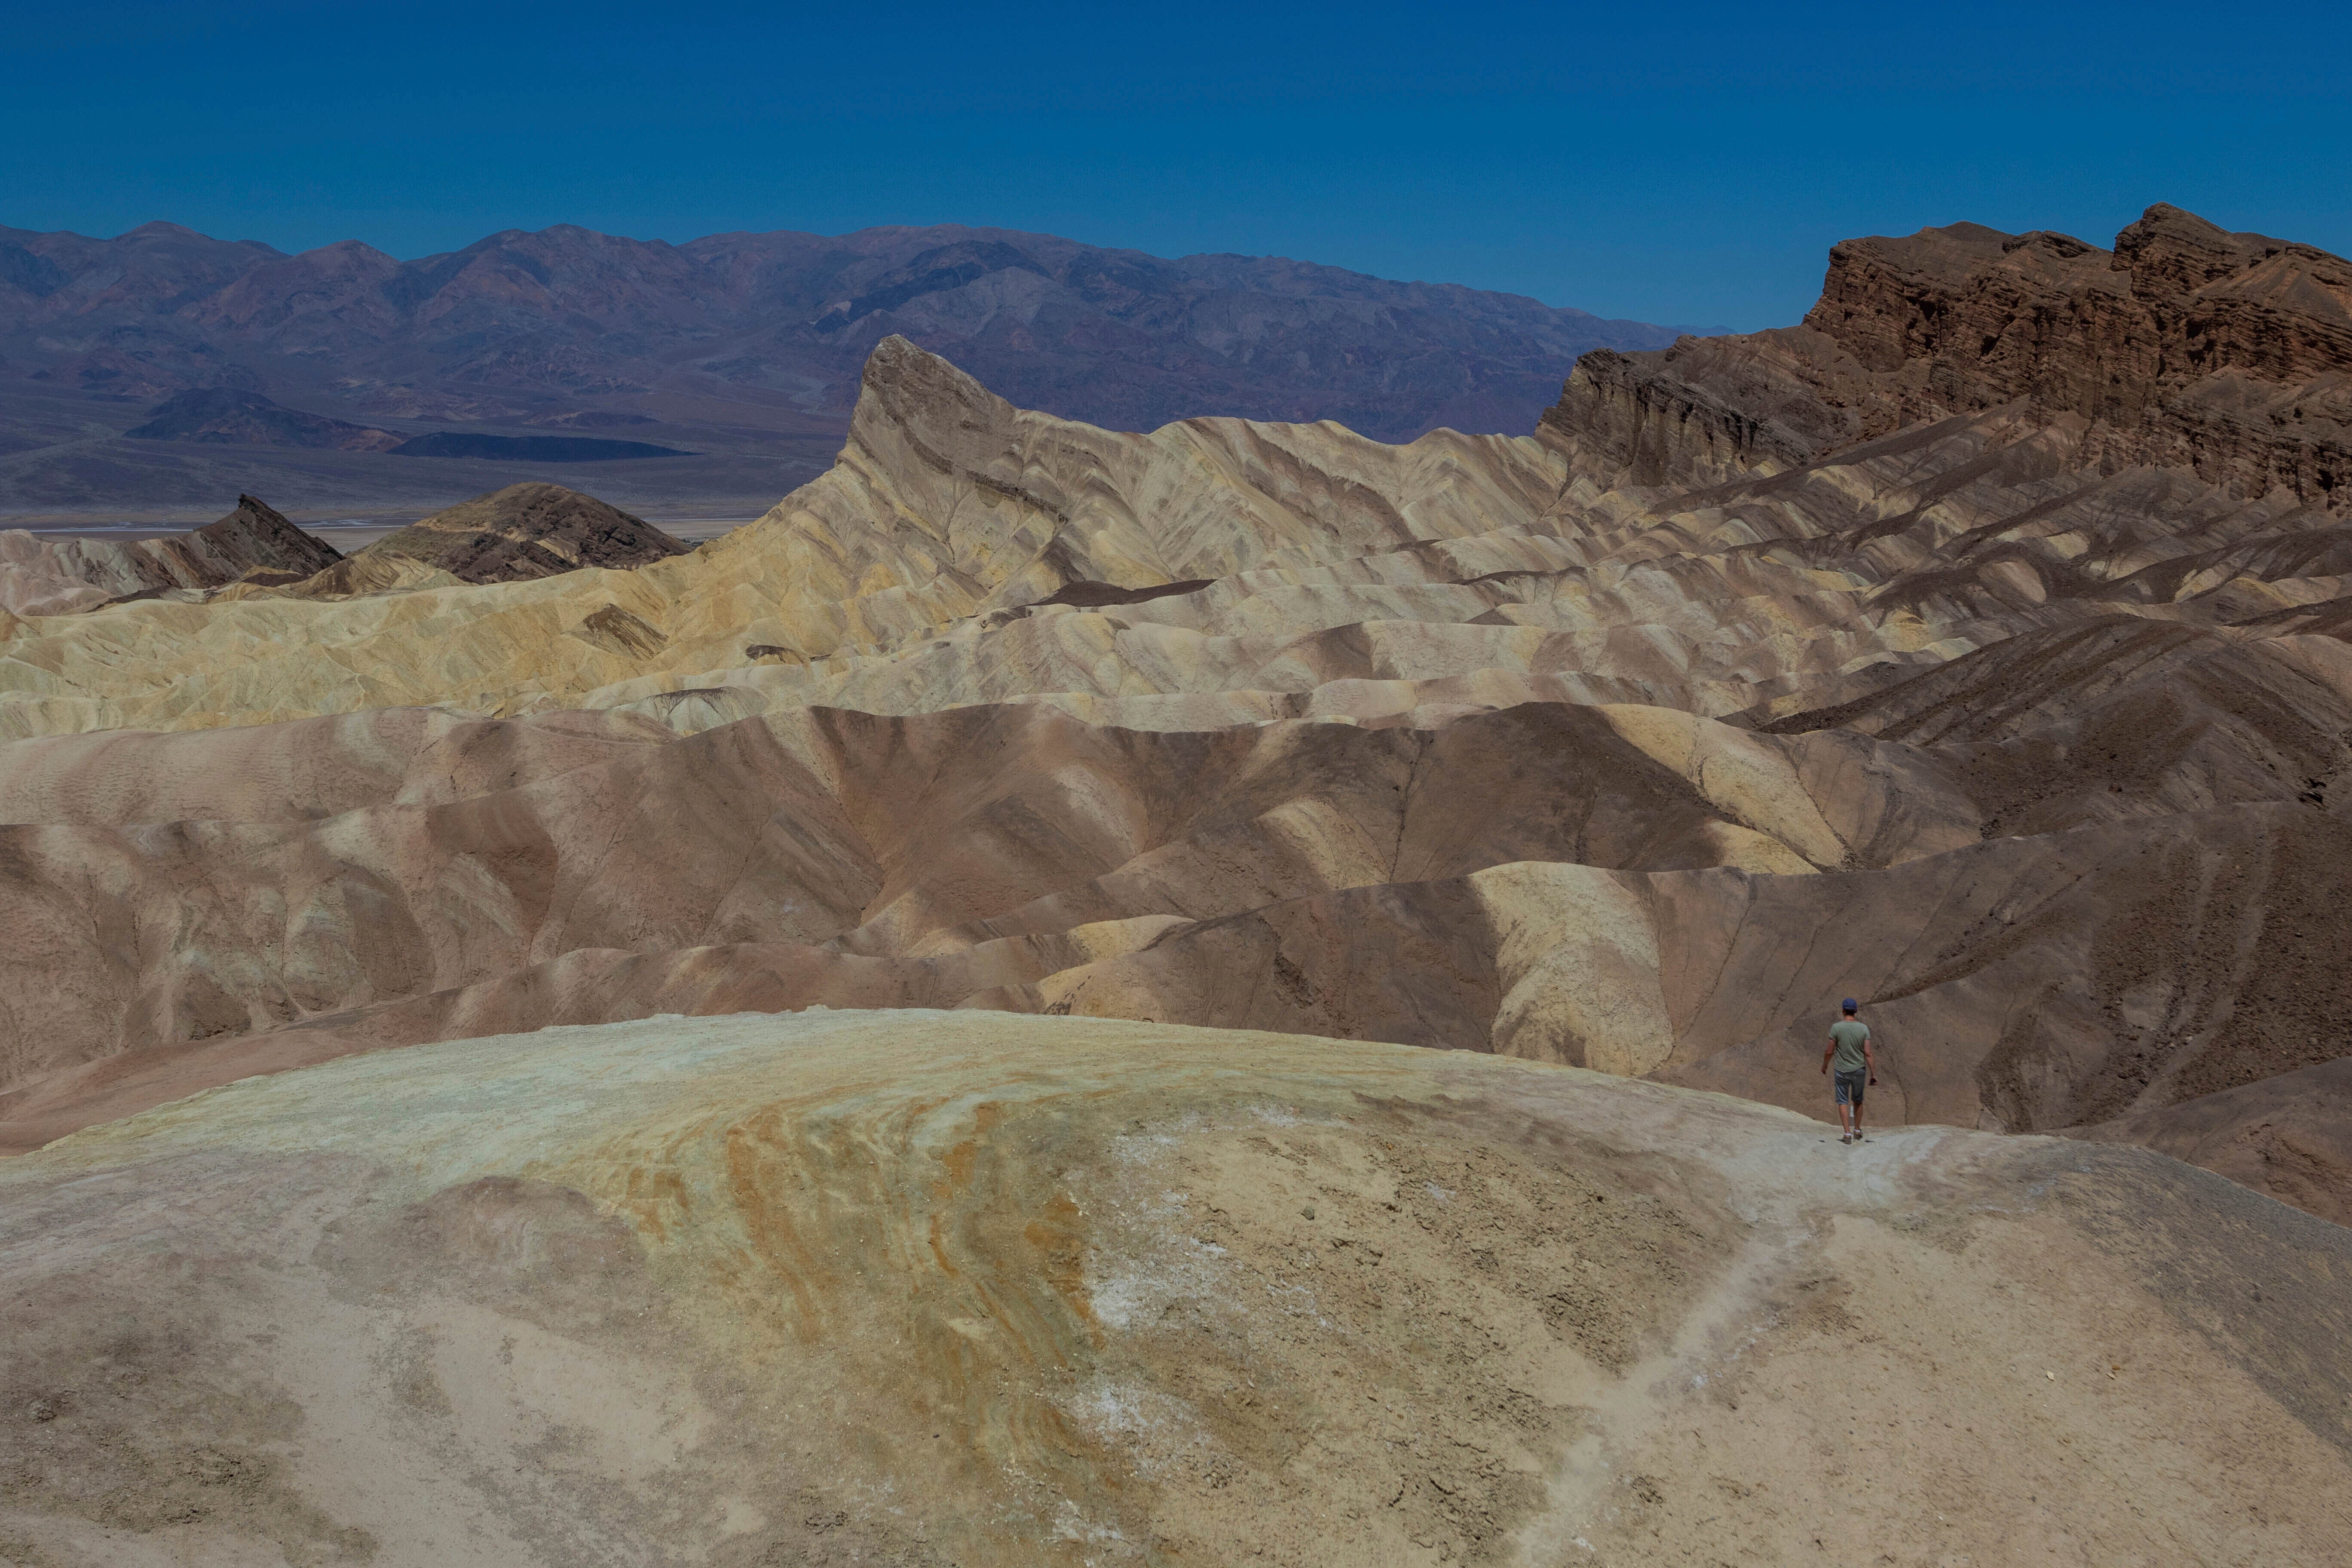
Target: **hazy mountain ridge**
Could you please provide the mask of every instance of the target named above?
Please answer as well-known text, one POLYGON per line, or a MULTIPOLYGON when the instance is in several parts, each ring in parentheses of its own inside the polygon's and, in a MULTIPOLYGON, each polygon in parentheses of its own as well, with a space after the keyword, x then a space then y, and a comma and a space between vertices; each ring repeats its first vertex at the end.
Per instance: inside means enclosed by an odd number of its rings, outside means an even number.
MULTIPOLYGON (((635 416, 673 426, 671 445, 715 458, 631 479, 676 490, 773 495, 769 478, 719 477, 723 459, 754 451, 772 468, 778 434, 808 443, 785 483, 812 476, 844 429, 866 354, 894 332, 953 359, 1021 405, 1114 428, 1142 429, 1207 414, 1285 421, 1333 419, 1385 440, 1432 429, 1524 430, 1550 402, 1576 356, 1592 348, 1663 349, 1677 331, 1456 286, 1397 282, 1291 259, 1210 255, 1169 259, 1011 230, 892 226, 833 237, 791 233, 713 235, 679 247, 567 226, 498 233, 460 250, 404 262, 353 240, 294 255, 157 222, 109 240, 0 228, 0 435, 23 453, 0 469, 0 504, 84 506, 153 501, 167 482, 142 476, 169 455, 103 446, 139 418, 91 418, 90 399, 148 406, 200 388, 263 394, 299 414, 373 426, 383 420, 517 427, 635 416)), ((362 456, 303 460, 341 474, 352 496, 421 481, 362 456)), ((299 493, 262 473, 248 484, 299 493)), ((247 464, 295 461, 239 453, 247 464)))

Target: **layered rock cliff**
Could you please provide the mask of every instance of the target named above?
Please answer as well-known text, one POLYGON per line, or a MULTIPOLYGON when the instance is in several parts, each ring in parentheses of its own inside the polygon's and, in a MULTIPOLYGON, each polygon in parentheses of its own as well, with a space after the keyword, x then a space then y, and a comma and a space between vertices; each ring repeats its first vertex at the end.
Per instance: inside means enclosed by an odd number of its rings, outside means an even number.
POLYGON ((1820 300, 1801 326, 1738 337, 1681 341, 1664 352, 1587 354, 1543 425, 1604 483, 1703 485, 1786 468, 1916 424, 2018 404, 2033 422, 2084 421, 2080 459, 2110 473, 2136 467, 2179 468, 2249 499, 2282 489, 2304 504, 2339 509, 2352 475, 2352 263, 2307 245, 2224 230, 2180 209, 2158 204, 2118 237, 2113 252, 2049 230, 2013 236, 1971 223, 1834 247, 1820 300))
POLYGON ((520 581, 556 575, 585 567, 633 568, 688 552, 689 547, 644 520, 576 490, 547 482, 511 485, 438 511, 374 542, 353 556, 356 570, 378 560, 415 563, 471 584, 520 581))

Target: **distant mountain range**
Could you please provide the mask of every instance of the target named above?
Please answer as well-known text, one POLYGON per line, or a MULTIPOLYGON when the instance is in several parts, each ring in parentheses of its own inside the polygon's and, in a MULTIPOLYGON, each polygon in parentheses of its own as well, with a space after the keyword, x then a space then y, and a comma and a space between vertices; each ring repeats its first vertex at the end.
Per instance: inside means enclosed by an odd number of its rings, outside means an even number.
POLYGON ((628 462, 602 490, 640 503, 739 497, 763 505, 832 460, 870 350, 893 332, 944 355, 1020 404, 1113 427, 1142 430, 1202 414, 1341 424, 1390 441, 1435 427, 1524 433, 1551 403, 1578 355, 1592 348, 1660 349, 1683 331, 1461 287, 1391 281, 1294 260, 1221 255, 1167 259, 1041 235, 956 226, 876 228, 836 237, 787 232, 713 236, 678 247, 567 226, 497 233, 460 251, 404 262, 353 240, 288 256, 257 241, 220 241, 169 223, 150 223, 110 240, 0 227, 0 511, 207 509, 219 490, 263 487, 298 505, 362 505, 480 491, 488 462, 529 478, 545 462, 628 462))

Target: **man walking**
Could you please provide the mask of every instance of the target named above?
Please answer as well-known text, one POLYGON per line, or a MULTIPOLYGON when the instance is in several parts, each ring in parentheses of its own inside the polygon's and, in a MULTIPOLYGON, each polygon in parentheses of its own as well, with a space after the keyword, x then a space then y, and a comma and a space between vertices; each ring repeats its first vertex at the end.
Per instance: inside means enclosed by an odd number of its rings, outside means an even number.
POLYGON ((1842 1002, 1843 1017, 1831 1026, 1822 1070, 1829 1074, 1834 1061, 1834 1089, 1843 1129, 1842 1142, 1862 1142, 1862 1116, 1865 1084, 1875 1086, 1875 1066, 1869 1027, 1857 1019, 1858 1003, 1849 996, 1842 1002))

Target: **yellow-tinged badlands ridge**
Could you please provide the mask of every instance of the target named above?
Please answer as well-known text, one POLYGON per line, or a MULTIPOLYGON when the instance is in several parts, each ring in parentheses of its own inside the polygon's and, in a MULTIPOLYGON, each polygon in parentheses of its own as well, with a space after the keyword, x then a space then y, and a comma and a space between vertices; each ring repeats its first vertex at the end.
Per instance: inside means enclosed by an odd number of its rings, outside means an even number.
POLYGON ((1310 563, 1489 531, 1502 520, 1538 514, 1567 480, 1564 462, 1534 439, 1435 435, 1406 447, 1385 447, 1334 426, 1265 426, 1234 420, 1189 421, 1148 436, 1123 435, 1014 409, 942 362, 895 338, 875 351, 849 442, 836 466, 759 521, 689 554, 630 572, 587 569, 538 581, 320 600, 242 588, 208 605, 149 605, 105 620, 9 622, 11 662, 0 671, 0 716, 13 735, 119 726, 194 727, 430 700, 491 710, 575 703, 599 687, 663 670, 691 674, 746 663, 746 647, 769 646, 799 659, 898 645, 961 617, 1045 597, 1070 579, 1142 584, 1223 576, 1291 555, 1310 563), (610 609, 649 629, 633 637, 593 623, 610 609))
POLYGON ((1615 484, 1598 435, 1549 420, 1528 437, 1434 433, 1395 447, 1338 427, 1192 419, 1147 434, 1116 433, 1014 408, 942 361, 891 338, 869 361, 849 440, 835 467, 752 523, 687 554, 629 571, 586 568, 530 582, 457 585, 436 578, 341 573, 286 588, 238 584, 202 603, 143 601, 89 615, 0 620, 0 737, 243 724, 415 703, 493 715, 625 705, 688 730, 802 703, 907 714, 977 702, 1044 700, 1100 722, 1187 729, 1280 717, 1366 718, 1537 700, 1636 703, 1771 719, 1839 704, 2002 639, 2121 616, 2263 644, 2331 614, 2336 563, 2300 546, 2321 522, 2284 492, 2250 500, 2169 470, 2104 470, 2092 430, 2011 404, 1913 427, 1796 466, 1767 458, 1714 489, 1615 484), (1102 584, 1132 590, 1205 584, 1137 604, 1064 592, 1102 584))
POLYGON ((2325 1562, 2351 1531, 2350 1234, 2145 1152, 1912 1128, 1849 1150, 1788 1112, 1570 1068, 1385 1045, 1074 1018, 818 1011, 788 1017, 664 1018, 386 1052, 225 1087, 0 1165, 9 1400, 1 1541, 43 1563, 364 1559, 378 1564, 856 1562, 998 1563, 1841 1562, 2325 1562))
POLYGON ((759 521, 689 553, 628 572, 586 569, 523 583, 412 586, 319 600, 310 588, 235 587, 204 604, 153 602, 0 623, 0 735, 222 726, 416 702, 490 714, 633 704, 690 727, 742 716, 772 702, 822 702, 894 713, 1028 697, 1112 709, 1087 716, 1156 726, 1150 701, 1209 697, 1183 723, 1246 721, 1286 696, 1338 717, 1398 712, 1433 682, 1438 701, 1486 707, 1535 699, 1654 703, 1711 713, 1835 700, 2023 628, 2109 609, 2173 618, 2171 604, 2053 606, 2028 556, 2076 574, 2200 519, 2165 514, 2116 528, 2108 495, 2085 496, 2112 536, 2095 547, 2043 535, 2059 509, 2047 486, 2021 493, 2015 470, 2064 467, 2072 438, 1996 411, 1719 497, 1597 488, 1551 426, 1527 438, 1434 433, 1405 447, 1385 447, 1338 427, 1194 419, 1146 435, 1114 433, 1013 408, 943 362, 894 338, 876 350, 839 462, 759 521), (2034 533, 1978 578, 1952 581, 1936 554, 1951 534, 2034 504, 2034 533), (1196 581, 1209 587, 1146 604, 1092 607, 1043 603, 1074 583, 1140 587, 1196 581), (1930 514, 1918 512, 1923 472, 1953 469, 1930 514), (1867 524, 1874 542, 1859 552, 1839 536, 1867 524), (1900 591, 1924 573, 1933 593, 1900 591))

